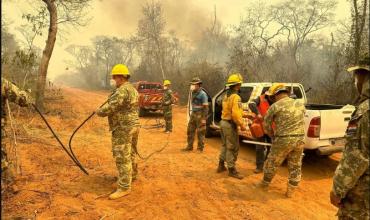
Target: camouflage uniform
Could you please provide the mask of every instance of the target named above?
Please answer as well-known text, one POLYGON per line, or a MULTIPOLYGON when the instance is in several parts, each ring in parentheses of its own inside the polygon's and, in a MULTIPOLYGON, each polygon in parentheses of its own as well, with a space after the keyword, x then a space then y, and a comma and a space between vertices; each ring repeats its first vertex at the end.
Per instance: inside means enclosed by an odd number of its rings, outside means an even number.
POLYGON ((304 142, 304 116, 305 108, 303 103, 299 100, 296 100, 286 97, 271 105, 264 119, 264 129, 266 133, 273 137, 272 146, 264 167, 264 182, 270 183, 276 173, 277 169, 286 158, 288 161, 289 181, 288 183, 293 186, 297 186, 301 179, 301 165, 304 142), (271 126, 274 121, 275 123, 276 127, 274 135, 271 126))
POLYGON ((193 149, 193 145, 196 131, 197 131, 198 141, 198 149, 203 151, 204 147, 204 141, 206 129, 206 125, 201 123, 202 120, 206 120, 207 119, 208 111, 208 99, 206 94, 201 88, 199 91, 193 92, 192 97, 193 97, 192 104, 192 110, 188 124, 187 131, 187 144, 188 144, 186 149, 193 149))
POLYGON ((113 157, 115 158, 118 171, 118 187, 125 190, 131 188, 131 181, 136 178, 137 170, 137 165, 135 162, 135 154, 137 145, 139 130, 139 117, 138 113, 139 109, 138 104, 138 92, 130 83, 126 82, 114 91, 109 98, 107 103, 96 112, 101 117, 108 116, 109 127, 112 134, 112 147, 113 157))
POLYGON ((172 90, 168 89, 167 88, 164 92, 162 100, 163 110, 164 118, 166 125, 165 131, 172 131, 172 109, 173 99, 172 90))
POLYGON ((6 151, 6 144, 5 140, 7 136, 5 130, 7 113, 6 108, 6 101, 8 100, 17 104, 21 106, 27 106, 31 102, 29 98, 26 93, 27 92, 22 91, 17 87, 13 84, 7 80, 3 78, 1 78, 1 132, 1 167, 2 175, 1 179, 3 182, 3 177, 6 178, 6 176, 11 176, 11 172, 8 168, 9 163, 8 163, 6 151))
POLYGON ((370 182, 369 159, 369 81, 366 81, 363 86, 362 93, 362 101, 355 112, 353 114, 347 132, 347 142, 342 157, 336 170, 333 180, 333 186, 332 190, 335 195, 341 198, 340 208, 337 215, 339 219, 369 219, 370 217, 369 211, 370 195, 369 191, 370 182))

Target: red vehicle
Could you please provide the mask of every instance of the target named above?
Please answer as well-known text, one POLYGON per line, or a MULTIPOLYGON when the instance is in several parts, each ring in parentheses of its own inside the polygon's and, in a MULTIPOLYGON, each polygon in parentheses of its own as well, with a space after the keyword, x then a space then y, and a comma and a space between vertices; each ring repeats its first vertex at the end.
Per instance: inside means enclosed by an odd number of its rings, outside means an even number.
MULTIPOLYGON (((139 98, 140 116, 142 116, 146 113, 150 111, 155 111, 162 110, 162 100, 163 92, 164 92, 162 84, 158 82, 139 81, 139 82, 134 83, 135 88, 138 90, 139 94, 139 98)), ((178 96, 175 92, 174 96, 177 98, 178 96)))

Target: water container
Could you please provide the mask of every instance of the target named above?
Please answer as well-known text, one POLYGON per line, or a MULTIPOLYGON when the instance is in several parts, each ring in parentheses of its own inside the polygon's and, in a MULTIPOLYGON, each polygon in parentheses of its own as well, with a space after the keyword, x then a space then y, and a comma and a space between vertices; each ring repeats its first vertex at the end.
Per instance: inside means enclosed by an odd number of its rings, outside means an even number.
POLYGON ((262 124, 262 122, 258 120, 254 120, 252 124, 249 126, 250 128, 251 133, 254 138, 260 138, 264 136, 264 132, 262 124))

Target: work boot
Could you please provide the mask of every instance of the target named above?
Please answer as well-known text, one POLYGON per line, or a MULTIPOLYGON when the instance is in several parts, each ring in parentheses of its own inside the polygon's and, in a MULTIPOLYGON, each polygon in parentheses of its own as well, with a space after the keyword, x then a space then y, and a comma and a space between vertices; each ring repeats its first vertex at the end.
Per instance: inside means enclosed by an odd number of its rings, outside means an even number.
POLYGON ((262 180, 262 181, 256 184, 256 186, 265 190, 267 190, 269 187, 270 182, 268 182, 264 180, 262 180))
POLYGON ((219 160, 219 164, 217 169, 217 173, 220 173, 226 171, 227 169, 224 164, 224 161, 223 160, 219 160))
POLYGON ((287 198, 292 198, 292 197, 294 193, 294 192, 298 186, 295 186, 288 183, 287 188, 286 194, 285 194, 287 198))
POLYGON ((193 149, 194 148, 187 147, 180 150, 185 151, 192 151, 193 149))
POLYGON ((197 151, 201 153, 203 152, 203 149, 201 148, 197 148, 197 151))
POLYGON ((130 195, 131 189, 123 189, 117 188, 117 190, 113 193, 109 195, 109 199, 113 200, 118 199, 122 197, 127 196, 129 193, 130 195))
POLYGON ((235 167, 231 167, 230 169, 229 167, 229 174, 227 174, 231 177, 233 177, 238 179, 242 179, 245 177, 243 176, 237 171, 235 167))
POLYGON ((255 174, 258 174, 263 172, 263 169, 257 167, 254 171, 255 174))

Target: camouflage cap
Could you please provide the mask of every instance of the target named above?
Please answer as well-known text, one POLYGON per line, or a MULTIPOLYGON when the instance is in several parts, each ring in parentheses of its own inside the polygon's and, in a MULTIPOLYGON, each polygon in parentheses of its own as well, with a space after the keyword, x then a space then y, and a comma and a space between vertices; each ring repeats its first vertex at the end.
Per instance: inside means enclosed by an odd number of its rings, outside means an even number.
POLYGON ((193 80, 189 83, 193 85, 200 84, 202 83, 201 79, 199 77, 195 77, 191 79, 193 80))

